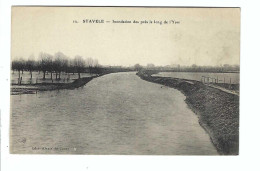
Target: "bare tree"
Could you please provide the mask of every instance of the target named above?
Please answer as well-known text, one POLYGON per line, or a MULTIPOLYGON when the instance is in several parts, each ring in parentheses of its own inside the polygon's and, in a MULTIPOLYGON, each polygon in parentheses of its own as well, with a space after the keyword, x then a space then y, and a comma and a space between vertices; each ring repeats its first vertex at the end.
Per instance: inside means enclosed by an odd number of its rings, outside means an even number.
POLYGON ((43 73, 43 79, 45 79, 46 71, 50 71, 52 66, 52 55, 51 55, 47 53, 42 52, 39 54, 40 62, 40 66, 43 73))
POLYGON ((66 73, 68 73, 69 61, 67 58, 67 57, 63 59, 61 65, 61 70, 66 73))
POLYGON ((17 59, 19 60, 13 60, 12 62, 12 66, 11 66, 13 71, 16 70, 17 70, 19 74, 18 77, 18 84, 21 84, 21 70, 23 75, 23 69, 24 71, 26 67, 25 64, 25 60, 22 58, 17 59))
POLYGON ((78 78, 80 78, 80 73, 82 73, 84 71, 85 67, 85 62, 83 58, 81 58, 83 57, 78 55, 76 56, 75 56, 74 60, 74 64, 76 71, 78 74, 78 78))
POLYGON ((94 63, 93 59, 90 57, 91 58, 87 58, 86 62, 86 66, 87 66, 90 74, 92 74, 93 63, 94 63))
POLYGON ((20 58, 19 61, 22 73, 23 75, 23 71, 24 71, 26 67, 26 63, 24 59, 22 58, 20 58))
POLYGON ((32 72, 35 68, 35 62, 36 64, 35 59, 33 55, 31 55, 26 62, 26 68, 30 73, 31 77, 30 75, 30 79, 32 79, 32 72))
POLYGON ((51 73, 51 80, 53 80, 52 77, 53 77, 52 73, 53 74, 54 67, 53 62, 53 56, 49 54, 48 55, 48 64, 47 69, 48 73, 51 73))
POLYGON ((13 74, 15 70, 20 71, 18 70, 19 66, 19 61, 17 60, 13 60, 12 63, 11 67, 13 71, 13 74))
POLYGON ((69 72, 72 72, 74 76, 75 71, 74 60, 75 59, 70 59, 68 62, 68 66, 69 72))
POLYGON ((67 56, 64 56, 66 57, 62 59, 61 64, 61 70, 62 72, 66 72, 67 74, 69 61, 67 58, 67 56))
POLYGON ((93 65, 94 73, 99 74, 100 72, 99 63, 97 59, 94 59, 93 61, 93 65))
POLYGON ((17 70, 19 74, 19 80, 20 78, 20 72, 22 69, 22 65, 20 61, 18 60, 13 60, 12 63, 12 68, 13 72, 15 70, 17 70))
POLYGON ((56 80, 57 78, 58 80, 57 75, 59 75, 59 80, 60 78, 61 72, 66 70, 66 69, 68 65, 68 60, 66 54, 65 56, 62 52, 58 52, 53 56, 55 56, 54 65, 54 69, 56 73, 56 80))

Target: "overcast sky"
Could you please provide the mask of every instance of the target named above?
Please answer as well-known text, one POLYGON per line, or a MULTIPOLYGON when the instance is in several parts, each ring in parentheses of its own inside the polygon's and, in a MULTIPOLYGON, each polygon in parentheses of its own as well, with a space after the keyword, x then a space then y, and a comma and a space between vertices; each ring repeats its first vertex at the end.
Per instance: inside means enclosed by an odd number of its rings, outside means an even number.
POLYGON ((100 64, 105 65, 118 65, 129 66, 138 63, 144 65, 148 63, 152 63, 156 65, 169 65, 173 64, 188 65, 196 64, 205 65, 239 64, 240 44, 240 9, 236 8, 156 8, 104 8, 62 7, 12 7, 12 58, 28 58, 31 54, 37 58, 40 52, 46 52, 51 54, 60 51, 72 58, 76 55, 80 55, 86 58, 90 57, 98 59, 100 64), (180 21, 180 24, 168 24, 164 25, 156 24, 114 24, 110 23, 100 24, 90 24, 82 23, 82 19, 104 19, 105 21, 120 20, 148 20, 155 21, 173 20, 180 21), (72 20, 76 20, 80 23, 75 24, 72 20))

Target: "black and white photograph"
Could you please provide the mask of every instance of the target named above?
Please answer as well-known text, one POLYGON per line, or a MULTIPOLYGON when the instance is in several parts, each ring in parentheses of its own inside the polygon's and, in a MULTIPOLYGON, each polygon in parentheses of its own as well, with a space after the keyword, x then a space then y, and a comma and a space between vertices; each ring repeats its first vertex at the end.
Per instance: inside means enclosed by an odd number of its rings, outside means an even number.
POLYGON ((239 155, 239 115, 240 83, 240 8, 199 8, 121 7, 40 7, 12 6, 11 32, 10 109, 10 154, 73 154, 98 155, 239 155))

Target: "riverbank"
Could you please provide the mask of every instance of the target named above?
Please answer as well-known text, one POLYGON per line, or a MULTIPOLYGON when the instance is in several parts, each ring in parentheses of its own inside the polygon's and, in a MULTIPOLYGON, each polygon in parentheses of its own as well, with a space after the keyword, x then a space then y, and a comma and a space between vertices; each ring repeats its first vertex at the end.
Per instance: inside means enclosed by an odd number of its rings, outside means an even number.
POLYGON ((71 83, 42 83, 34 84, 28 85, 30 84, 24 85, 12 85, 11 88, 11 95, 29 94, 34 94, 38 92, 39 91, 49 91, 53 90, 70 89, 74 89, 83 86, 94 78, 101 76, 103 75, 98 75, 100 76, 85 77, 77 79, 71 83))
POLYGON ((217 150, 220 154, 231 155, 237 155, 239 152, 239 96, 233 94, 227 93, 218 89, 205 85, 200 82, 196 81, 181 79, 167 77, 163 77, 151 76, 153 73, 145 71, 141 71, 136 74, 142 79, 151 82, 174 88, 180 90, 186 97, 186 102, 193 112, 197 114, 199 118, 200 125, 204 128, 209 135, 213 144, 214 144, 217 150))

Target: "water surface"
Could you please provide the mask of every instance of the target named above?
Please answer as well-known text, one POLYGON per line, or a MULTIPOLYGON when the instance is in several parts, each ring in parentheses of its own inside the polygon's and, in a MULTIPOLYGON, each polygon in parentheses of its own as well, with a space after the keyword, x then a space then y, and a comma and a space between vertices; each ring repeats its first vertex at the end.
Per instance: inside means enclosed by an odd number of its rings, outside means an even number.
POLYGON ((172 155, 218 154, 215 148, 212 144, 208 135, 199 124, 197 116, 188 108, 185 102, 185 96, 180 92, 172 88, 167 88, 160 85, 144 81, 133 73, 118 73, 107 75, 94 79, 83 87, 73 90, 69 90, 42 92, 37 94, 19 95, 11 95, 11 152, 16 153, 79 154, 135 154, 172 155))

